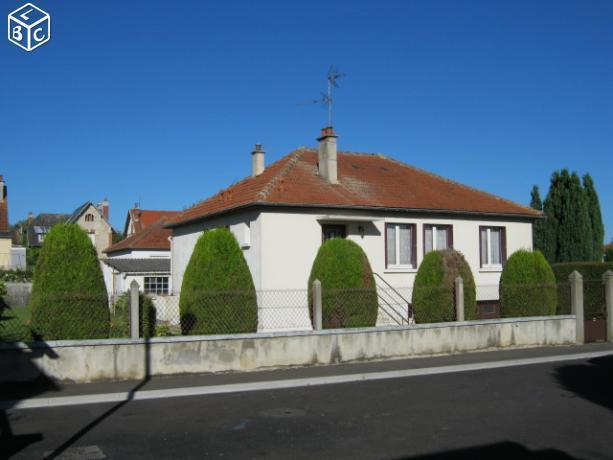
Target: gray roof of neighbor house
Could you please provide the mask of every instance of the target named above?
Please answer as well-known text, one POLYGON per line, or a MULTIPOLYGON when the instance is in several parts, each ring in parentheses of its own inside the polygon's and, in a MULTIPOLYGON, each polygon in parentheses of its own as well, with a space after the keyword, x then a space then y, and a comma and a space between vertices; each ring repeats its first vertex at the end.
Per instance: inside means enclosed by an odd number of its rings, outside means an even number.
POLYGON ((68 214, 48 213, 41 213, 35 217, 27 228, 27 234, 28 246, 32 247, 41 246, 40 242, 38 239, 38 235, 48 233, 52 226, 61 223, 66 222, 70 216, 68 214))
POLYGON ((170 258, 164 258, 136 259, 132 258, 108 258, 103 260, 107 265, 122 273, 170 273, 170 258))
POLYGON ((82 205, 77 208, 70 216, 67 221, 67 223, 72 223, 70 224, 76 223, 80 216, 86 211, 89 206, 94 204, 90 201, 87 201, 82 205))

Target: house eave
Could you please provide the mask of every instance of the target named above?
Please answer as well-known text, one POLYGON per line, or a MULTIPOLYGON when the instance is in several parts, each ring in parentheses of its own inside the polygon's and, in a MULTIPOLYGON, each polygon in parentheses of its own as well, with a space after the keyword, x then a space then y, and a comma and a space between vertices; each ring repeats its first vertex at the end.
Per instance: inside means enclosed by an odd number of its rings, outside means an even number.
POLYGON ((195 217, 178 222, 164 225, 165 228, 177 228, 201 222, 227 214, 232 213, 250 208, 265 208, 326 209, 356 211, 366 211, 400 213, 416 213, 457 216, 499 218, 522 219, 535 220, 544 218, 543 214, 539 215, 516 213, 507 213, 491 212, 468 210, 455 210, 420 208, 404 208, 377 206, 343 205, 290 203, 251 202, 246 204, 240 205, 204 215, 195 217))

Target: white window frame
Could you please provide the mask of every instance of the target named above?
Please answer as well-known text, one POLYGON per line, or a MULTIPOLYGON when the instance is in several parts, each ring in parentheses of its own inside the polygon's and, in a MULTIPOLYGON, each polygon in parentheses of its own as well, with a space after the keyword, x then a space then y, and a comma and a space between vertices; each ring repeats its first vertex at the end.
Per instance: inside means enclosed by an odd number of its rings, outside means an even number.
POLYGON ((152 275, 148 276, 143 276, 143 293, 159 296, 164 296, 170 294, 170 276, 166 275, 152 275), (154 283, 157 292, 157 288, 160 283, 163 287, 164 281, 158 281, 158 279, 165 278, 166 280, 166 292, 161 293, 149 291, 147 289, 148 286, 147 281, 148 278, 156 279, 154 283))
MULTIPOLYGON (((429 252, 425 246, 425 240, 424 243, 424 248, 426 249, 425 253, 439 250, 436 246, 437 242, 436 233, 437 229, 444 229, 447 234, 447 248, 444 249, 450 248, 449 241, 450 237, 450 233, 451 225, 439 225, 439 226, 432 224, 426 224, 432 231, 432 248, 429 252)), ((425 231, 424 236, 425 238, 425 231)))
MULTIPOLYGON (((499 231, 499 240, 500 253, 501 251, 500 257, 501 263, 497 264, 491 264, 492 256, 491 233, 492 227, 485 227, 486 233, 486 262, 480 266, 485 269, 498 269, 502 268, 502 250, 504 242, 502 240, 503 236, 503 232, 501 227, 496 227, 499 231)), ((479 230, 480 236, 480 245, 481 243, 481 231, 485 228, 481 227, 479 230)))
MULTIPOLYGON (((385 250, 386 258, 387 260, 387 231, 390 227, 394 228, 395 246, 395 260, 398 261, 400 260, 400 240, 399 236, 400 234, 399 230, 400 226, 407 226, 411 231, 409 244, 412 252, 417 249, 413 246, 413 242, 415 237, 412 232, 416 232, 416 225, 409 223, 385 223, 386 241, 386 245, 385 250)), ((402 264, 398 263, 394 264, 387 262, 387 269, 416 269, 412 263, 406 264, 402 264)), ((410 253, 409 259, 413 261, 414 254, 410 253)))

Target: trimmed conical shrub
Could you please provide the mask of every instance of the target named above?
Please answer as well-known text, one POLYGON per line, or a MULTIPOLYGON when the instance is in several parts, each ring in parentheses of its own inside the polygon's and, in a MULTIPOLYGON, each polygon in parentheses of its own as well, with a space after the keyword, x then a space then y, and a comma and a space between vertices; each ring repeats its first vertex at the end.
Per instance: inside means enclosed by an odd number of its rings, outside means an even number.
POLYGON ((250 271, 239 245, 232 233, 226 227, 207 231, 198 239, 183 277, 180 298, 181 325, 183 334, 223 334, 256 332, 258 320, 256 292, 250 271))
POLYGON ((61 339, 90 339, 107 338, 109 334, 110 318, 106 288, 96 252, 87 234, 78 225, 61 224, 53 227, 47 235, 35 268, 30 304, 32 309, 32 325, 34 334, 46 340, 61 339))
POLYGON ((519 250, 512 254, 507 261, 500 278, 500 296, 501 312, 504 317, 536 316, 553 315, 556 311, 557 298, 556 281, 554 273, 548 262, 540 251, 519 250))
MULTIPOLYGON (((309 305, 312 305, 311 287, 314 280, 318 279, 322 285, 322 324, 324 328, 363 327, 371 327, 376 325, 378 302, 375 283, 370 264, 366 255, 360 246, 351 240, 340 238, 334 238, 325 242, 320 248, 314 261, 309 279, 309 305)), ((314 313, 310 307, 311 318, 314 313)))
POLYGON ((454 295, 455 287, 455 279, 459 276, 463 278, 465 319, 470 320, 476 318, 476 289, 473 274, 463 255, 459 252, 452 249, 438 251, 431 251, 425 256, 418 270, 413 287, 412 302, 414 316, 417 323, 452 321, 456 320, 455 299, 454 295))

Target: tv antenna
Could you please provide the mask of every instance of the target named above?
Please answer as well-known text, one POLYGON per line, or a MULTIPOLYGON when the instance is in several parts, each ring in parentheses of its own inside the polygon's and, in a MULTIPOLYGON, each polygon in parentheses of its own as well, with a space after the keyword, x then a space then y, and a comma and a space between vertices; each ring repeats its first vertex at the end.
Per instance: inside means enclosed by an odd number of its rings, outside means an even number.
POLYGON ((321 97, 317 99, 313 100, 306 101, 298 105, 312 104, 316 104, 327 105, 328 115, 328 126, 333 126, 332 123, 333 88, 339 88, 338 80, 347 75, 344 73, 340 73, 338 68, 332 64, 328 70, 327 79, 327 93, 321 92, 321 97))

